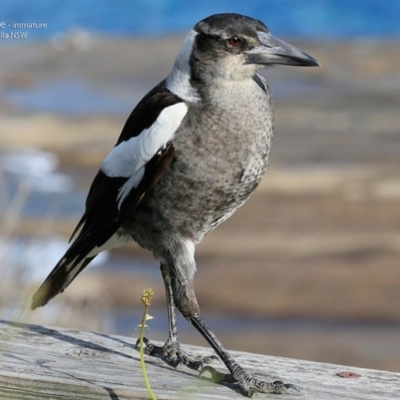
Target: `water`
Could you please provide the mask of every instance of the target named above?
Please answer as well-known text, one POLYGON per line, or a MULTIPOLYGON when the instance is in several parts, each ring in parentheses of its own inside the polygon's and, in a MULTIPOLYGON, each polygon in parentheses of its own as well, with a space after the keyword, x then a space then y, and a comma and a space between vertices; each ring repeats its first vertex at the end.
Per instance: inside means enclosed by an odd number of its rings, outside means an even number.
MULTIPOLYGON (((396 0, 379 1, 375 0, 253 0, 233 2, 229 0, 220 0, 193 2, 182 0, 122 0, 115 2, 111 0, 105 1, 88 0, 83 2, 79 0, 71 0, 67 2, 44 0, 38 0, 28 3, 24 0, 3 1, 0 6, 0 22, 6 22, 2 33, 12 33, 12 22, 23 23, 35 22, 47 24, 46 28, 28 30, 28 39, 48 39, 67 32, 73 28, 77 28, 105 35, 162 35, 187 31, 198 21, 214 13, 227 12, 242 13, 265 21, 274 33, 281 36, 338 40, 357 38, 379 38, 398 37, 400 33, 400 2, 396 0)), ((4 44, 8 40, 0 40, 4 44)))
MULTIPOLYGON (((141 99, 133 95, 129 98, 124 97, 122 90, 114 94, 108 90, 108 91, 99 84, 93 84, 87 81, 80 79, 58 79, 39 82, 31 88, 17 87, 9 86, 4 88, 2 92, 4 98, 9 102, 25 109, 35 112, 46 112, 59 114, 79 116, 91 114, 113 114, 128 115, 134 104, 141 99)), ((114 87, 118 87, 115 83, 114 87)))
MULTIPOLYGON (((148 36, 167 35, 187 32, 197 21, 211 14, 226 11, 242 13, 266 21, 273 33, 279 37, 326 40, 381 39, 400 37, 400 1, 390 0, 379 2, 372 0, 301 0, 254 0, 233 3, 227 0, 192 2, 181 0, 144 0, 114 2, 89 0, 84 2, 74 0, 63 2, 44 0, 28 3, 22 0, 15 0, 0 3, 0 23, 5 25, 0 31, 0 47, 28 41, 50 41, 56 46, 65 42, 65 38, 75 37, 75 45, 83 46, 79 51, 85 51, 84 47, 101 41, 90 41, 96 35, 127 36, 148 36), (28 31, 27 41, 2 38, 1 34, 8 35, 18 31, 28 31), (46 28, 19 29, 13 28, 13 23, 29 23, 46 24, 46 28)), ((137 87, 137 81, 130 79, 109 84, 88 79, 81 79, 76 76, 52 78, 46 75, 44 79, 37 79, 31 86, 5 84, 0 88, 2 97, 10 105, 26 111, 45 112, 75 116, 98 114, 128 115, 133 107, 150 86, 146 86, 146 90, 137 87)), ((295 81, 274 82, 275 99, 318 93, 327 89, 299 79, 295 81)), ((23 62, 37 64, 36 56, 23 62)))
POLYGON ((71 177, 58 170, 59 162, 58 156, 52 152, 29 148, 22 148, 12 151, 0 152, 0 186, 2 191, 0 199, 0 215, 9 215, 16 214, 21 218, 40 218, 75 217, 83 212, 84 194, 77 190, 71 177))

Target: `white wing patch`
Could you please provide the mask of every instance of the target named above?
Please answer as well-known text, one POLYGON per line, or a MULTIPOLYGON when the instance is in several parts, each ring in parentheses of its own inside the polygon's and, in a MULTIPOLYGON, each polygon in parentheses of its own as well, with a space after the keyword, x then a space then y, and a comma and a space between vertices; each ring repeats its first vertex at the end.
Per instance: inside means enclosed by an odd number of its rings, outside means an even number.
POLYGON ((170 106, 161 111, 157 119, 150 128, 143 130, 139 135, 134 137, 115 146, 105 159, 100 169, 109 177, 122 177, 129 178, 119 191, 118 199, 119 207, 132 189, 137 187, 143 177, 146 163, 162 148, 172 139, 175 132, 180 125, 187 112, 188 108, 185 103, 181 102, 170 106))

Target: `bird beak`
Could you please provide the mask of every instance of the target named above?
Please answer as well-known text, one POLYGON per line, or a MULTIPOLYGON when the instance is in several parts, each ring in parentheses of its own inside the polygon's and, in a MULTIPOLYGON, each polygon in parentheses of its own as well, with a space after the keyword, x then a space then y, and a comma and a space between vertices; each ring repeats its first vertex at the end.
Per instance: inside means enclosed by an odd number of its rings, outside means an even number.
POLYGON ((319 62, 314 58, 293 46, 273 36, 269 33, 258 31, 257 33, 260 40, 261 44, 246 52, 247 55, 246 64, 255 64, 268 65, 277 64, 297 66, 320 66, 319 62))

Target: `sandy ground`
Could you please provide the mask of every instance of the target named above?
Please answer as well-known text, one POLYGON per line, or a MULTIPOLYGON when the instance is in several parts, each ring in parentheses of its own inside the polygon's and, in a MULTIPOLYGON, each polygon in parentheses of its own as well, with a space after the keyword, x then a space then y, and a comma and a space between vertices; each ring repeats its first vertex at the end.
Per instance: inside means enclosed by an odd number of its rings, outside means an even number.
MULTIPOLYGON (((371 323, 378 329, 308 329, 292 328, 266 334, 258 329, 220 336, 229 348, 394 370, 400 370, 400 350, 397 339, 400 327, 400 211, 400 76, 398 72, 400 42, 359 42, 355 43, 295 43, 322 62, 321 69, 274 68, 264 72, 276 96, 276 129, 270 165, 265 179, 246 205, 202 243, 197 250, 199 269, 196 279, 197 294, 205 314, 250 316, 265 320, 269 318, 301 320, 371 323), (385 330, 385 324, 394 324, 394 329, 385 330)), ((71 38, 61 43, 2 48, 0 63, 0 92, 10 87, 34 87, 47 79, 83 79, 122 96, 128 96, 119 83, 125 80, 132 82, 132 105, 169 70, 182 38, 165 38, 158 40, 114 40, 103 38, 71 38)), ((22 146, 33 146, 54 151, 60 156, 63 171, 82 171, 79 185, 88 187, 91 177, 115 141, 125 120, 125 115, 87 115, 76 117, 28 111, 0 96, 0 147, 4 150, 22 146)), ((80 298, 119 307, 128 307, 147 284, 146 280, 124 272, 108 276, 88 271, 63 296, 75 305, 80 298)), ((43 221, 22 220, 14 227, 14 234, 34 235, 43 221)), ((76 221, 67 220, 49 224, 51 232, 69 235, 76 221)), ((150 256, 133 246, 120 252, 148 261, 150 256)), ((163 303, 161 278, 156 285, 155 307, 163 303)), ((184 334, 183 341, 205 344, 194 335, 184 334)), ((71 325, 87 327, 84 317, 71 325)))

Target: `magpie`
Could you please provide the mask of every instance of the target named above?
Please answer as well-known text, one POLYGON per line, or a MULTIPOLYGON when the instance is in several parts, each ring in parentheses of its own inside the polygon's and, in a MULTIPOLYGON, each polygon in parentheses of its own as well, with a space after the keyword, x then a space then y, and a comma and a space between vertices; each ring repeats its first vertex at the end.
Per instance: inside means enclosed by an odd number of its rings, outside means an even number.
POLYGON ((227 13, 213 15, 197 23, 186 38, 169 75, 139 102, 130 115, 115 146, 105 158, 89 190, 84 213, 71 237, 72 244, 33 297, 32 309, 43 306, 56 295, 64 291, 75 278, 100 252, 134 241, 150 252, 159 263, 165 287, 169 320, 169 336, 164 346, 158 347, 146 340, 146 347, 149 354, 161 356, 171 365, 184 364, 197 370, 214 357, 195 357, 185 352, 178 341, 175 314, 175 306, 205 338, 231 373, 223 374, 206 365, 201 372, 210 371, 216 381, 236 382, 242 395, 251 397, 256 392, 282 393, 297 386, 279 381, 266 382, 252 376, 236 362, 209 328, 201 315, 194 291, 195 259, 195 246, 210 232, 231 215, 245 202, 256 188, 266 171, 273 133, 273 109, 271 92, 264 78, 256 72, 267 66, 277 64, 297 66, 320 66, 316 59, 272 35, 264 22, 238 14, 227 13))

